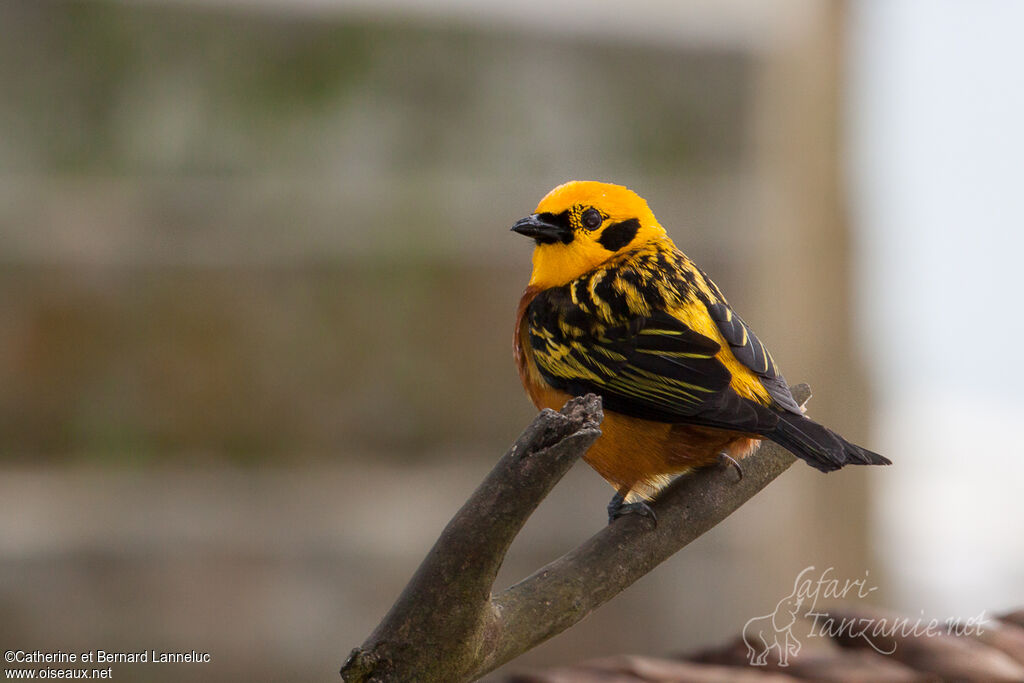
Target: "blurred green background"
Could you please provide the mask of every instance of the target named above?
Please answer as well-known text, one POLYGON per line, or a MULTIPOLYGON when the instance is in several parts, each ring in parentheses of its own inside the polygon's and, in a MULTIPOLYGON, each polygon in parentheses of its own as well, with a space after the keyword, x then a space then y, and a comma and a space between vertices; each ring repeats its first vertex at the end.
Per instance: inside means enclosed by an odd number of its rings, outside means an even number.
MULTIPOLYGON (((196 450, 240 460, 332 454, 339 446, 409 454, 459 441, 504 442, 531 413, 515 390, 509 358, 510 320, 529 265, 529 245, 505 232, 552 185, 574 175, 630 179, 659 178, 663 190, 716 188, 723 202, 742 164, 743 111, 749 95, 749 66, 741 55, 688 53, 555 40, 469 28, 187 7, 94 3, 6 3, 0 59, 3 185, 3 276, 12 314, 5 319, 6 394, 0 416, 5 457, 176 458, 196 450)), ((687 210, 686 220, 709 232, 738 224, 708 207, 687 210)))
MULTIPOLYGON (((535 412, 520 389, 510 353, 514 310, 529 273, 530 243, 507 230, 553 186, 572 178, 622 182, 646 197, 679 246, 709 272, 772 350, 790 381, 812 384, 811 414, 854 440, 886 452, 868 431, 871 400, 852 314, 858 290, 842 163, 848 5, 838 2, 647 3, 628 11, 611 3, 548 5, 284 2, 7 2, 0 11, 0 647, 16 649, 194 649, 212 653, 210 665, 115 666, 114 677, 129 680, 328 680, 383 615, 445 523, 535 412)), ((869 513, 879 472, 852 471, 829 477, 796 468, 716 529, 572 630, 507 666, 503 672, 620 652, 663 654, 721 641, 776 603, 802 568, 813 564, 856 579, 870 569, 879 603, 901 598, 886 580, 899 557, 881 558, 869 513)), ((573 547, 602 525, 610 488, 581 463, 550 495, 515 543, 498 583, 506 585, 573 547)))

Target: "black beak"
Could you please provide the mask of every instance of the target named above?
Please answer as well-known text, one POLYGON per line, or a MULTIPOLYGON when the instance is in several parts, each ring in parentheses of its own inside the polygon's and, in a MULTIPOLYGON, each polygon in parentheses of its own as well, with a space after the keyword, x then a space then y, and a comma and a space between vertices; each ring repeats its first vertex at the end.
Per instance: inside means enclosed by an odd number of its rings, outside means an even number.
POLYGON ((548 244, 560 241, 567 244, 572 241, 573 236, 572 231, 569 227, 555 222, 556 217, 549 213, 534 214, 521 219, 512 226, 511 230, 528 237, 535 239, 538 244, 548 244))

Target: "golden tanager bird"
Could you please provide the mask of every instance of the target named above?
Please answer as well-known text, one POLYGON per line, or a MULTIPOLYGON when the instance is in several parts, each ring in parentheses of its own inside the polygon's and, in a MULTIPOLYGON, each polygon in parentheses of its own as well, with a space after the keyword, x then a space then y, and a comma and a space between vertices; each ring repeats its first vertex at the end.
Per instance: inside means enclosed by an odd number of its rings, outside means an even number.
POLYGON ((675 475, 724 460, 736 463, 768 438, 825 473, 850 464, 891 464, 887 458, 852 443, 803 415, 767 348, 733 310, 713 281, 677 248, 643 199, 624 186, 590 181, 572 181, 556 187, 541 200, 534 213, 516 222, 512 230, 535 240, 531 278, 518 307, 514 339, 515 358, 524 388, 537 408, 560 409, 570 397, 594 393, 602 398, 605 415, 601 435, 583 458, 617 490, 608 507, 609 521, 628 512, 655 516, 647 503, 675 475))

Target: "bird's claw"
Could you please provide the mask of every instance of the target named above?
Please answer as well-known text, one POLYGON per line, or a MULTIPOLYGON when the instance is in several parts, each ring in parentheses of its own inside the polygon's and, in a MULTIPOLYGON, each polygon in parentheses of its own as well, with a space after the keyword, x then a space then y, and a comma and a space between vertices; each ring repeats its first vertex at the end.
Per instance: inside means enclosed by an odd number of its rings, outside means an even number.
POLYGON ((718 454, 718 460, 721 465, 725 467, 733 467, 737 473, 737 482, 739 482, 744 476, 742 468, 739 462, 730 455, 724 451, 718 454))
POLYGON ((621 491, 616 493, 607 506, 608 518, 608 523, 610 524, 620 517, 627 515, 637 515, 648 518, 657 526, 657 516, 649 504, 643 501, 638 501, 630 503, 625 503, 625 494, 621 491))

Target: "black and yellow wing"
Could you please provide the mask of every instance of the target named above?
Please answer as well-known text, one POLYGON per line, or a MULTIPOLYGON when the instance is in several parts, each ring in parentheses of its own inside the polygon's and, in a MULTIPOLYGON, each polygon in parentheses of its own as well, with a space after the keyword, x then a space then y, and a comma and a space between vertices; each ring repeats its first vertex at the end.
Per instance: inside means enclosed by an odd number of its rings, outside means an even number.
MULTIPOLYGON (((718 341, 695 331, 678 318, 663 310, 652 311, 647 315, 625 316, 614 325, 605 325, 580 314, 579 307, 563 290, 555 288, 541 293, 531 303, 527 311, 530 343, 539 372, 552 387, 576 395, 593 392, 601 395, 607 409, 634 417, 665 422, 697 424, 757 433, 773 429, 778 419, 776 410, 740 396, 731 385, 732 374, 718 357, 721 347, 718 341)), ((785 388, 785 396, 795 405, 785 388)))
POLYGON ((715 323, 721 335, 730 347, 730 351, 735 359, 756 375, 777 407, 798 414, 803 414, 803 410, 796 402, 769 351, 744 321, 724 301, 705 305, 708 314, 715 323))
POLYGON ((539 294, 527 308, 529 341, 535 362, 544 380, 554 388, 573 395, 600 394, 607 409, 632 417, 664 422, 695 424, 761 435, 784 446, 816 468, 828 472, 849 464, 890 464, 886 458, 849 442, 827 428, 803 416, 768 351, 747 326, 723 303, 689 302, 705 324, 710 319, 729 349, 731 356, 723 355, 721 343, 687 325, 680 317, 663 310, 650 310, 646 315, 627 314, 609 325, 588 314, 573 292, 556 287, 539 294), (769 396, 766 404, 742 395, 735 388, 733 375, 722 359, 738 361, 740 370, 748 370, 769 396))

